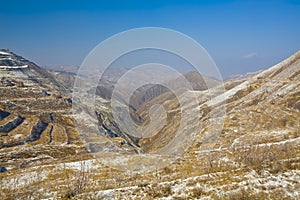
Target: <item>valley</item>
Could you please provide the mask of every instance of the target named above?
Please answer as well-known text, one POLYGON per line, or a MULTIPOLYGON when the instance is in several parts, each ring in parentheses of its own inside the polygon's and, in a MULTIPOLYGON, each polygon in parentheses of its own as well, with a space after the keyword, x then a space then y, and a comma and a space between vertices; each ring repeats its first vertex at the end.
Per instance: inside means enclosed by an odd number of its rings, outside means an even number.
MULTIPOLYGON (((177 98, 169 89, 158 85, 147 85, 138 89, 130 99, 130 107, 126 107, 120 99, 120 109, 128 110, 132 119, 138 124, 144 124, 146 128, 138 131, 147 133, 150 137, 142 137, 130 133, 130 127, 125 131, 120 129, 115 121, 111 107, 111 96, 115 82, 129 69, 121 69, 107 73, 97 87, 90 90, 95 93, 95 111, 86 106, 74 113, 74 109, 78 109, 77 99, 71 96, 76 74, 53 72, 41 68, 35 64, 7 50, 0 50, 0 166, 7 170, 0 174, 0 199, 300 199, 300 50, 281 62, 263 71, 227 80, 222 85, 220 81, 192 72, 183 75, 193 87, 193 91, 185 91, 177 98), (162 157, 156 168, 149 171, 143 171, 136 167, 153 164, 151 155, 160 152, 168 154, 179 151, 178 157, 169 163, 162 157), (166 112, 156 114, 154 120, 149 113, 149 109, 156 104, 162 105, 166 112), (112 166, 111 159, 114 155, 110 153, 120 155, 120 159, 112 166), (174 133, 182 128, 184 134, 175 137, 174 133), (187 111, 191 108, 200 112, 199 116, 187 111), (188 101, 190 95, 194 95, 197 101, 188 101), (163 127, 157 130, 164 118, 166 122, 163 127), (180 109, 180 102, 185 102, 185 107, 180 109), (180 142, 189 145, 176 146, 180 142), (102 154, 100 160, 96 153, 102 154), (121 166, 129 163, 133 166, 121 166), (125 171, 121 169, 137 169, 125 171), (146 127, 150 122, 152 127, 146 127), (84 132, 77 128, 82 127, 84 132)), ((174 79, 169 82, 175 86, 178 80, 174 79)))

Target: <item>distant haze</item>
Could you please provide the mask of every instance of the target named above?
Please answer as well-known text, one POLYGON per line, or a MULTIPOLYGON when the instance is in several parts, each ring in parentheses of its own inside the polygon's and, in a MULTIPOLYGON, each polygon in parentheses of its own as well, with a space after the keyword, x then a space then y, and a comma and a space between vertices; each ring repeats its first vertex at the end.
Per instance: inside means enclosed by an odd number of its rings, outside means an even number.
POLYGON ((46 0, 42 1, 34 0, 23 1, 19 0, 1 1, 0 12, 1 31, 0 36, 0 48, 7 48, 42 66, 54 64, 79 66, 89 52, 103 40, 117 33, 133 28, 149 26, 170 28, 181 32, 193 38, 205 48, 215 61, 224 78, 234 74, 241 74, 267 68, 289 56, 300 48, 300 28, 299 24, 300 14, 300 1, 286 0, 239 1, 229 0, 206 0, 202 1, 190 0, 183 1, 177 0, 152 1, 148 0, 140 1, 136 0, 126 1, 117 0, 89 1, 70 0, 60 1, 46 0))

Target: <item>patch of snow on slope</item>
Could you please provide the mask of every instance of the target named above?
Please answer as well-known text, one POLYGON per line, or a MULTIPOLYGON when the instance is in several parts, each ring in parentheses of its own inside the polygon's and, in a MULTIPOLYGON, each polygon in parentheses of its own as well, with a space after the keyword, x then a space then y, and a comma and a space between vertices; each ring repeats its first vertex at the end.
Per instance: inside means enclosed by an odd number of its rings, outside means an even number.
POLYGON ((28 68, 28 65, 25 65, 21 66, 0 66, 0 69, 17 69, 28 68))
POLYGON ((5 55, 10 55, 12 54, 2 51, 0 51, 0 54, 5 55))
POLYGON ((69 168, 80 171, 82 170, 86 171, 87 169, 88 171, 92 169, 96 169, 98 167, 97 162, 96 160, 84 160, 86 161, 82 161, 70 162, 57 165, 60 167, 64 167, 69 168))
POLYGON ((246 81, 241 84, 233 88, 218 96, 210 100, 207 104, 208 106, 212 106, 222 102, 224 101, 235 94, 239 91, 246 88, 250 85, 248 81, 246 81))
POLYGON ((10 60, 14 61, 14 59, 10 57, 3 57, 5 58, 0 58, 0 60, 10 60))

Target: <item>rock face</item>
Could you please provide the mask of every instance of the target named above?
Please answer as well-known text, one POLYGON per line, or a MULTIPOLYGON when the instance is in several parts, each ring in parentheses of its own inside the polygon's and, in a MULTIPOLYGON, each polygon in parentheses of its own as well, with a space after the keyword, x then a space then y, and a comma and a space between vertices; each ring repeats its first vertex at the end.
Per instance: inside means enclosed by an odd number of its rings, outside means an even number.
POLYGON ((35 198, 54 198, 99 199, 157 199, 161 198, 178 199, 300 199, 300 156, 300 51, 278 64, 262 72, 226 81, 224 85, 226 91, 220 95, 220 85, 212 80, 213 87, 208 92, 197 80, 194 73, 189 75, 198 89, 182 93, 180 98, 186 102, 185 107, 199 110, 199 117, 187 112, 187 121, 182 121, 179 100, 165 89, 148 87, 141 90, 134 96, 136 104, 129 109, 132 116, 139 124, 150 123, 150 118, 148 112, 152 105, 161 104, 166 108, 166 123, 158 132, 155 128, 161 124, 163 115, 156 115, 152 125, 147 130, 150 136, 145 138, 132 137, 128 132, 120 130, 111 114, 109 98, 96 97, 96 114, 84 107, 78 116, 71 115, 69 97, 61 90, 58 82, 53 86, 48 84, 51 79, 41 68, 37 70, 26 61, 8 51, 1 50, 0 57, 13 59, 13 61, 3 61, 0 68, 1 75, 0 120, 0 165, 9 170, 0 174, 1 186, 1 199, 12 198, 23 199, 33 193, 35 198), (172 150, 172 145, 167 145, 172 141, 176 141, 174 135, 181 123, 184 123, 184 131, 195 133, 193 140, 180 157, 165 168, 143 174, 120 172, 91 157, 100 150, 112 150, 118 153, 125 153, 132 156, 144 152, 149 153, 172 150), (87 131, 79 137, 74 125, 73 117, 78 118, 87 131), (101 144, 97 143, 98 137, 106 137, 108 142, 101 144), (97 127, 98 132, 88 132, 93 123, 97 127), (217 122, 219 117, 225 117, 221 128, 217 122), (195 95, 198 101, 188 101, 190 95, 195 95), (189 125, 198 120, 199 127, 193 127, 189 125), (97 117, 95 121, 90 117, 95 114, 97 117), (87 146, 91 153, 87 152, 83 146, 87 146), (225 116, 220 115, 225 109, 225 116))

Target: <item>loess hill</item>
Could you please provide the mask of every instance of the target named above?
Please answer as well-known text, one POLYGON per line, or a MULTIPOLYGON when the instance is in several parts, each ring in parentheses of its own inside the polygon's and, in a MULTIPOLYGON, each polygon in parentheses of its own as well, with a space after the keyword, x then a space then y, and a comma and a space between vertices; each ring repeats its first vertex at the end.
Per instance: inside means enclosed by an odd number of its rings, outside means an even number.
MULTIPOLYGON (((90 116, 88 110, 83 110, 80 116, 74 116, 71 111, 72 101, 70 97, 69 78, 56 79, 54 74, 42 69, 33 63, 7 50, 0 50, 0 166, 7 170, 0 174, 0 199, 171 199, 300 199, 300 51, 271 68, 251 75, 229 80, 224 83, 225 93, 219 94, 220 86, 217 81, 210 79, 212 84, 210 91, 203 88, 195 74, 187 74, 198 89, 183 93, 182 97, 195 94, 199 101, 187 103, 186 107, 199 108, 201 116, 188 115, 190 121, 199 120, 199 127, 186 127, 186 131, 194 131, 196 135, 191 144, 180 158, 166 167, 150 172, 140 173, 126 172, 106 166, 94 157, 91 151, 97 149, 97 137, 103 136, 110 140, 126 153, 155 152, 172 140, 172 136, 181 122, 178 101, 171 93, 157 86, 148 86, 139 90, 132 98, 131 115, 139 123, 149 123, 148 111, 151 106, 160 102, 167 109, 167 124, 158 132, 149 128, 149 132, 156 132, 150 138, 133 138, 128 133, 120 131, 114 122, 110 109, 110 100, 107 91, 111 90, 112 78, 98 89, 105 88, 104 93, 98 92, 96 109, 98 133, 79 134, 75 127, 74 118, 80 119, 88 128, 90 116), (215 114, 225 108, 226 112, 223 127, 217 135, 216 131, 219 125, 214 123, 215 114), (64 79, 68 80, 68 84, 63 83, 64 79)), ((153 125, 159 126, 160 115, 153 125)))

